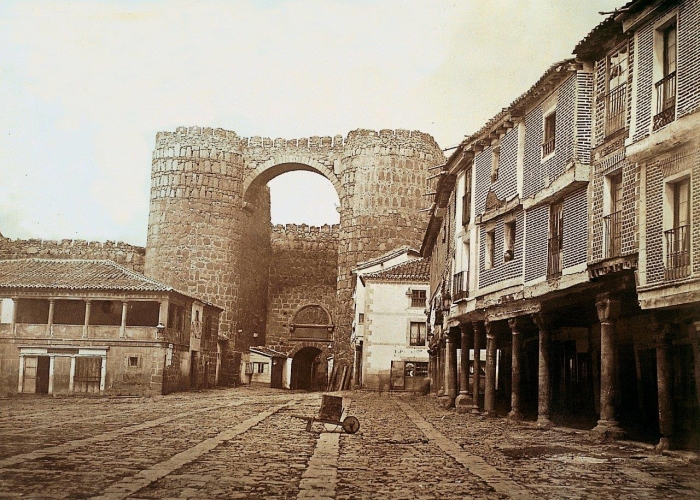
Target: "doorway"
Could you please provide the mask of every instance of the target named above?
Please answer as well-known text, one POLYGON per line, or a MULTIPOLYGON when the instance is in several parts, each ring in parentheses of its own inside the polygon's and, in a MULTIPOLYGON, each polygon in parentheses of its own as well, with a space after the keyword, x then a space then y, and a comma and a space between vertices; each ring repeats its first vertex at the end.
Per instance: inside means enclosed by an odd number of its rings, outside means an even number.
POLYGON ((25 358, 22 391, 24 393, 49 394, 49 380, 50 358, 47 356, 29 356, 25 358))
POLYGON ((318 391, 324 388, 326 380, 327 366, 321 360, 322 352, 320 349, 312 347, 305 347, 295 354, 292 361, 292 370, 290 388, 311 391, 318 391))
POLYGON ((190 388, 194 389, 197 388, 197 382, 198 360, 198 351, 191 351, 190 370, 190 388))
POLYGON ((273 357, 271 361, 272 362, 271 377, 271 388, 276 388, 280 389, 283 388, 283 380, 284 358, 280 357, 273 357))

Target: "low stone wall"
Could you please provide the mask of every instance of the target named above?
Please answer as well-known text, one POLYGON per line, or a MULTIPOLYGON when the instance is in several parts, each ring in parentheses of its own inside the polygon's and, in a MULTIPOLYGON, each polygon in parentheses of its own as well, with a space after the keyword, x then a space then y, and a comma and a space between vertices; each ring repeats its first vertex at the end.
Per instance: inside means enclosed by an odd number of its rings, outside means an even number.
POLYGON ((64 239, 59 241, 55 240, 29 239, 18 239, 14 240, 0 236, 0 260, 30 258, 83 259, 107 259, 118 263, 132 270, 140 273, 144 273, 145 248, 121 242, 108 241, 103 243, 94 241, 64 239))

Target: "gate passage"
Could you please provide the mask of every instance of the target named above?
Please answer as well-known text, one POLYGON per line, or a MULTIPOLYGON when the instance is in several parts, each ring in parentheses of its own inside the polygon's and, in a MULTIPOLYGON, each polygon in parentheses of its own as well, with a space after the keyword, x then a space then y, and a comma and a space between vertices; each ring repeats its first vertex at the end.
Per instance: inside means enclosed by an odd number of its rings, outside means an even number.
POLYGON ((340 419, 344 411, 342 404, 343 398, 338 396, 322 395, 322 402, 318 417, 311 417, 294 415, 295 418, 299 418, 307 421, 306 431, 310 432, 314 422, 319 422, 341 426, 346 433, 353 434, 359 430, 360 426, 359 420, 353 416, 347 416, 342 422, 340 419))

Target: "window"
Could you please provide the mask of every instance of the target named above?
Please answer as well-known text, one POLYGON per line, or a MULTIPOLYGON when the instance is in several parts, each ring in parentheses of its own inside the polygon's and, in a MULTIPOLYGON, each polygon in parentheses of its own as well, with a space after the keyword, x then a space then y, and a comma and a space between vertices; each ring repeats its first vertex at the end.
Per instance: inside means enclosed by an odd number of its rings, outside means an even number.
POLYGON ((515 238, 516 230, 516 221, 505 222, 504 229, 504 262, 508 262, 514 259, 514 255, 515 238))
POLYGON ((358 318, 358 323, 360 324, 364 324, 365 317, 364 313, 359 313, 358 318))
POLYGON ((468 271, 461 271, 453 275, 453 279, 452 298, 455 302, 464 298, 468 297, 468 271))
POLYGON ((424 346, 426 341, 426 324, 422 322, 410 322, 410 346, 424 346))
POLYGON ((627 97, 627 85, 629 62, 627 41, 623 46, 618 48, 614 53, 608 56, 607 61, 607 92, 605 100, 605 111, 606 115, 605 126, 605 135, 608 136, 625 127, 626 123, 627 97))
POLYGON ((411 307, 425 307, 426 301, 426 290, 411 290, 411 307))
POLYGON ((555 149, 555 142, 556 120, 556 111, 554 111, 544 117, 544 138, 542 146, 542 156, 543 158, 553 153, 555 149))
POLYGON ((428 362, 406 362, 404 366, 404 377, 427 377, 428 369, 428 362))
POLYGON ((559 202, 551 205, 550 210, 549 239, 548 237, 548 257, 547 278, 555 278, 561 276, 563 255, 563 203, 559 202))
POLYGON ((260 374, 267 373, 268 369, 267 368, 269 364, 265 362, 253 362, 252 365, 252 373, 256 373, 260 374))
POLYGON ((485 268, 490 269, 494 267, 495 238, 495 229, 490 231, 486 232, 485 248, 485 268))
POLYGON ((464 182, 465 191, 462 200, 462 226, 467 226, 470 220, 471 204, 470 205, 471 195, 471 169, 468 169, 465 175, 464 182))
POLYGON ((675 120, 676 82, 676 62, 677 27, 675 22, 658 31, 658 37, 660 37, 661 47, 661 60, 662 78, 655 84, 656 92, 656 114, 653 121, 653 129, 656 130, 675 120))
POLYGON ((690 267, 690 178, 685 178, 668 185, 672 208, 672 227, 665 231, 666 256, 665 269, 665 279, 669 280, 681 278, 689 275, 690 267))
POLYGON ((491 180, 492 183, 497 181, 498 177, 500 162, 501 147, 500 145, 492 147, 492 157, 491 180))
POLYGON ((128 359, 128 363, 127 363, 129 368, 135 368, 139 366, 139 357, 137 356, 129 356, 128 359))
POLYGON ((606 258, 619 256, 621 252, 622 224, 622 204, 623 200, 622 181, 622 173, 620 172, 606 177, 607 197, 607 209, 608 215, 604 216, 604 222, 606 253, 606 258))

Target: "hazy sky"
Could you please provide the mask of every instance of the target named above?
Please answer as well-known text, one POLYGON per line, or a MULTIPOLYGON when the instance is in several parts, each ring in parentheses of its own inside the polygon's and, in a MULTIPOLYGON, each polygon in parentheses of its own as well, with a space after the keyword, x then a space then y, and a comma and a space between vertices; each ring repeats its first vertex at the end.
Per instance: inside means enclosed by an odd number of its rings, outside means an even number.
MULTIPOLYGON (((1 1, 0 6, 0 233, 11 238, 118 240, 145 246, 149 198, 151 154, 158 131, 193 125, 225 128, 241 135, 292 138, 343 135, 356 128, 405 128, 431 133, 443 148, 452 147, 530 87, 552 63, 571 56, 572 47, 604 18, 597 11, 609 11, 623 4, 624 0, 564 0, 358 1, 354 0, 224 1, 1 1)), ((319 224, 337 222, 337 198, 330 183, 316 174, 287 174, 272 181, 273 222, 319 224), (309 204, 309 191, 321 200, 315 205, 309 204)))

